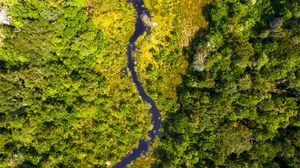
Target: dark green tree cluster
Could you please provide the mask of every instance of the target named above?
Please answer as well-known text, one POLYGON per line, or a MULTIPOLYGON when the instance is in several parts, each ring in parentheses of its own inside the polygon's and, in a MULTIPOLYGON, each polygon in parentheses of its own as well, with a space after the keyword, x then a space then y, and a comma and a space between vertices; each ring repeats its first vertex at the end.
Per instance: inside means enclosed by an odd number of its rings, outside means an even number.
POLYGON ((298 167, 300 163, 300 76, 300 5, 298 1, 284 0, 215 0, 209 5, 205 7, 209 28, 199 32, 190 45, 186 50, 190 56, 190 64, 188 73, 177 93, 179 98, 180 109, 173 113, 169 113, 164 125, 164 134, 162 147, 158 152, 160 160, 157 164, 162 167, 298 167))
POLYGON ((9 14, 13 19, 12 25, 1 25, 0 28, 5 38, 0 42, 0 167, 86 167, 105 166, 105 162, 112 165, 124 156, 137 144, 139 139, 146 137, 148 127, 146 118, 141 116, 139 112, 144 112, 144 116, 148 116, 147 111, 138 111, 137 105, 144 106, 139 99, 137 93, 132 93, 125 86, 122 91, 127 97, 119 98, 117 102, 104 92, 108 84, 103 75, 97 72, 96 56, 103 50, 109 50, 102 33, 95 25, 92 19, 88 16, 83 1, 79 0, 67 1, 63 0, 33 1, 17 1, 9 7, 9 14))

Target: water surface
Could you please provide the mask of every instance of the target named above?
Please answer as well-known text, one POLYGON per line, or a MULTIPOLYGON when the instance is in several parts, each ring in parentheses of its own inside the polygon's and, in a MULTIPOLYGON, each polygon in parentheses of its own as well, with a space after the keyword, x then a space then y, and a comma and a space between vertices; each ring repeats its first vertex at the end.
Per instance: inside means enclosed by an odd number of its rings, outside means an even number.
POLYGON ((138 147, 134 149, 130 152, 118 163, 113 168, 123 168, 127 165, 132 161, 136 159, 143 154, 149 151, 149 145, 153 143, 155 138, 159 133, 159 129, 161 124, 160 113, 159 109, 157 108, 156 104, 151 97, 147 95, 141 83, 135 70, 134 62, 133 53, 137 47, 136 47, 134 43, 139 37, 145 33, 150 34, 150 26, 145 24, 142 19, 142 16, 146 16, 150 19, 151 17, 149 12, 144 6, 143 0, 128 0, 128 3, 132 3, 135 9, 137 14, 134 33, 131 37, 127 48, 128 66, 133 81, 142 99, 146 103, 148 103, 152 106, 149 110, 149 115, 151 115, 153 128, 148 132, 150 139, 151 140, 141 139, 140 138, 138 147))

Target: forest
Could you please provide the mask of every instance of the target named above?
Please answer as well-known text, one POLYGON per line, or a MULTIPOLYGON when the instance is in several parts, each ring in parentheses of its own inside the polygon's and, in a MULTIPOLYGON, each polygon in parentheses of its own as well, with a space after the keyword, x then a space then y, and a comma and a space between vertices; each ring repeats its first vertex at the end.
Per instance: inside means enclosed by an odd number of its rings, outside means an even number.
MULTIPOLYGON (((140 36, 136 43, 137 48, 134 52, 135 69, 146 92, 155 102, 160 110, 162 122, 160 133, 146 154, 131 162, 127 167, 138 168, 188 168, 209 167, 248 168, 297 168, 300 164, 300 0, 144 0, 145 5, 151 16, 151 33, 140 36)), ((142 100, 132 80, 128 69, 126 52, 129 40, 135 30, 136 12, 132 4, 124 0, 0 0, 0 168, 43 168, 112 167, 131 151, 138 146, 139 140, 149 138, 148 132, 152 127, 149 112, 149 105, 142 100)))

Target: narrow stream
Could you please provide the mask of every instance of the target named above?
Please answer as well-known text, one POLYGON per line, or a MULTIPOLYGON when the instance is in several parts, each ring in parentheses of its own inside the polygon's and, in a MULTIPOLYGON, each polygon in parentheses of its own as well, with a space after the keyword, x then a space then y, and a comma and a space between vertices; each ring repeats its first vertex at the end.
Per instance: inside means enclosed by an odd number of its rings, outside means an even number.
POLYGON ((127 48, 128 66, 132 77, 132 81, 133 81, 144 103, 148 103, 152 106, 149 110, 149 114, 152 118, 152 123, 153 127, 148 133, 151 140, 140 139, 138 147, 129 152, 122 160, 113 167, 116 168, 124 168, 132 161, 136 159, 143 154, 149 151, 149 145, 153 143, 155 138, 159 134, 159 130, 161 123, 160 112, 155 103, 150 96, 147 95, 141 83, 138 78, 138 76, 135 70, 134 63, 133 52, 135 51, 136 47, 134 43, 138 38, 140 36, 144 33, 150 34, 150 26, 146 25, 142 20, 142 16, 146 16, 150 19, 150 14, 148 10, 144 6, 143 0, 128 0, 128 3, 132 3, 136 11, 137 15, 134 34, 131 37, 127 48))

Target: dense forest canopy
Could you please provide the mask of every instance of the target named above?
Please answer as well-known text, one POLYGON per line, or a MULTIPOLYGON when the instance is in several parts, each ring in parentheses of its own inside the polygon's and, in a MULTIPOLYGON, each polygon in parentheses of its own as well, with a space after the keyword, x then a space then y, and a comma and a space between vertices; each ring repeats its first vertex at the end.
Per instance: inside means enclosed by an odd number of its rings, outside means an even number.
MULTIPOLYGON (((131 163, 129 167, 249 167, 299 167, 300 161, 300 0, 143 0, 151 16, 151 33, 140 37, 136 43, 137 48, 134 53, 135 67, 142 85, 158 106, 162 115, 161 137, 156 139, 149 152, 131 163)), ((132 5, 125 0, 33 0, 29 1, 15 0, 0 1, 0 167, 111 167, 137 146, 140 139, 148 138, 148 130, 152 127, 148 112, 149 106, 141 100, 128 72, 126 51, 129 39, 134 32, 136 13, 132 5)))
MULTIPOLYGON (((126 56, 124 52, 124 42, 119 39, 112 37, 113 41, 106 39, 105 31, 100 29, 97 21, 102 22, 102 18, 98 18, 96 13, 101 11, 101 6, 94 5, 94 15, 88 13, 84 1, 23 1, 8 4, 10 9, 9 14, 13 19, 11 25, 1 26, 1 31, 4 35, 4 39, 1 43, 0 54, 1 63, 0 98, 0 167, 66 167, 91 167, 104 164, 108 161, 114 164, 138 143, 139 138, 146 137, 150 121, 146 110, 128 76, 124 75, 121 70, 126 66, 126 56)), ((119 30, 116 34, 124 37, 128 28, 132 29, 130 14, 135 13, 126 2, 115 1, 116 5, 123 9, 125 14, 122 14, 124 24, 128 22, 128 26, 119 30), (126 18, 128 12, 128 20, 126 18)))
POLYGON ((204 8, 209 24, 208 28, 199 32, 186 50, 189 55, 189 67, 182 84, 177 90, 180 107, 176 112, 167 116, 164 128, 165 136, 162 141, 162 148, 158 149, 161 167, 285 167, 298 167, 300 163, 299 143, 300 139, 299 119, 300 101, 299 97, 300 81, 300 14, 300 2, 279 0, 275 1, 250 1, 216 0, 204 8))

